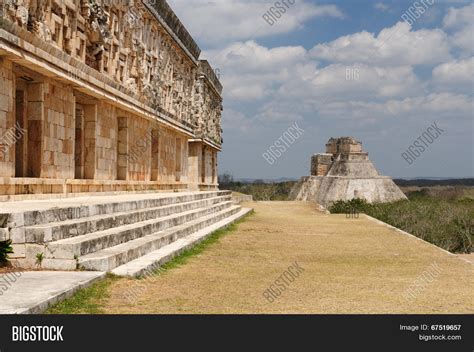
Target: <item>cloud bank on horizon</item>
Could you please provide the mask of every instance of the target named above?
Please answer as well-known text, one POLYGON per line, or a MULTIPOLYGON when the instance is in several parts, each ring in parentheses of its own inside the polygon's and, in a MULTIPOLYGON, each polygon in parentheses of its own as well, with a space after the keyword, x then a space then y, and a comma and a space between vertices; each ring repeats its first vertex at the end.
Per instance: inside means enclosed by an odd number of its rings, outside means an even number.
POLYGON ((224 86, 224 109, 223 113, 224 149, 219 160, 219 172, 229 172, 239 178, 265 178, 298 177, 309 173, 309 155, 323 150, 328 138, 349 135, 361 140, 381 173, 397 177, 474 177, 473 141, 474 41, 474 4, 469 1, 456 0, 446 1, 425 0, 416 2, 420 7, 413 13, 413 1, 332 1, 285 0, 279 19, 273 11, 272 22, 264 19, 275 2, 256 0, 169 0, 170 4, 203 49, 203 54, 219 72, 224 86), (446 131, 414 164, 408 165, 400 154, 434 121, 446 131), (296 122, 305 131, 302 137, 286 148, 271 166, 262 156, 287 128, 296 122))

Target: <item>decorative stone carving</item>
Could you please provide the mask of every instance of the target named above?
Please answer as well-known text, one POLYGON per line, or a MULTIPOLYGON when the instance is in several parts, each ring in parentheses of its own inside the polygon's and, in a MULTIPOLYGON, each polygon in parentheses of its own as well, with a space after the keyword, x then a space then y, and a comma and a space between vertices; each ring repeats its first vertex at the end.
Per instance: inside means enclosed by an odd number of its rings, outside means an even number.
MULTIPOLYGON (((202 137, 221 145, 220 118, 222 107, 220 94, 222 87, 207 61, 201 61, 196 68, 196 57, 190 59, 156 19, 150 9, 150 5, 145 6, 143 1, 79 0, 62 1, 20 0, 4 0, 3 9, 4 17, 33 33, 45 41, 52 43, 70 55, 111 78, 136 94, 139 99, 153 108, 166 110, 178 120, 196 127, 202 137), (197 102, 199 106, 193 109, 193 102, 197 102), (203 78, 207 83, 200 82, 203 78)), ((181 37, 192 54, 199 54, 198 48, 186 34, 185 30, 181 28, 177 35, 181 37)), ((159 3, 154 7, 162 11, 163 18, 169 18, 168 26, 174 21, 168 5, 159 3)))

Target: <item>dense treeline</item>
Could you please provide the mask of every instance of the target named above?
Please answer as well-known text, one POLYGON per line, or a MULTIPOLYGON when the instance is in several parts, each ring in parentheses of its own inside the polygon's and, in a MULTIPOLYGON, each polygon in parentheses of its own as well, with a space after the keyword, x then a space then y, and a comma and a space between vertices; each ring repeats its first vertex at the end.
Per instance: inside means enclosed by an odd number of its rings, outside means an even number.
POLYGON ((397 185, 402 187, 413 186, 423 187, 442 186, 474 186, 474 178, 466 178, 464 179, 448 179, 442 180, 420 179, 409 180, 403 179, 394 179, 394 181, 397 185))
POLYGON ((291 181, 275 183, 267 183, 262 180, 256 180, 252 182, 246 182, 234 181, 232 175, 227 174, 219 175, 219 188, 236 192, 252 195, 254 200, 259 201, 268 201, 287 200, 290 192, 296 181, 291 181))

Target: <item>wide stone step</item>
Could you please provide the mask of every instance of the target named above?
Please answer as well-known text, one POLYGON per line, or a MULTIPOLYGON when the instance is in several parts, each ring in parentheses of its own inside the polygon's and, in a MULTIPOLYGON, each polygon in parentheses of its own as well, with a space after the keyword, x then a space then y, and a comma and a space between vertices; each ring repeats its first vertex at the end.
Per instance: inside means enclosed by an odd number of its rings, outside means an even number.
MULTIPOLYGON (((130 211, 139 209, 150 208, 178 203, 187 202, 220 196, 224 196, 231 195, 231 191, 212 191, 208 192, 197 192, 182 194, 177 193, 172 195, 168 194, 159 194, 131 195, 127 198, 121 197, 125 200, 116 200, 121 196, 97 197, 84 198, 79 198, 77 202, 83 201, 85 204, 71 206, 61 205, 64 201, 58 202, 58 207, 50 208, 51 201, 38 201, 33 203, 39 205, 48 204, 47 208, 39 210, 30 210, 9 212, 4 210, 1 212, 7 216, 7 223, 10 225, 30 226, 90 217, 92 216, 122 212, 130 211)), ((25 206, 32 207, 31 202, 25 202, 25 206)))
POLYGON ((158 218, 121 226, 81 236, 51 242, 45 245, 45 258, 50 259, 65 259, 70 260, 130 241, 162 230, 189 222, 210 214, 219 212, 232 206, 231 200, 206 207, 191 210, 158 218))
POLYGON ((177 240, 169 244, 120 266, 112 270, 113 275, 126 276, 134 277, 146 275, 150 275, 161 266, 186 250, 194 246, 203 240, 215 231, 228 226, 253 210, 249 208, 242 208, 237 212, 221 220, 177 240))
POLYGON ((238 206, 233 206, 213 214, 161 231, 112 247, 93 253, 78 258, 78 267, 87 270, 110 271, 117 267, 147 254, 171 243, 181 238, 204 228, 231 216, 239 212, 241 208, 238 206))
POLYGON ((42 243, 60 240, 105 230, 112 228, 135 223, 182 212, 194 209, 207 207, 222 202, 229 201, 232 196, 222 196, 187 202, 179 203, 152 208, 147 208, 123 212, 101 215, 92 216, 87 218, 83 218, 25 227, 26 243, 42 243))

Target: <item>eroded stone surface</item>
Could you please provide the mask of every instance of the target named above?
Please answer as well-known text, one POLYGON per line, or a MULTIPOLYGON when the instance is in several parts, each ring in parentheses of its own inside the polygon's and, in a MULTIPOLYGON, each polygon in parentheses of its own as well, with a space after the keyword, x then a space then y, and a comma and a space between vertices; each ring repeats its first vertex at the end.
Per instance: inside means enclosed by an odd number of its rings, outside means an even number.
POLYGON ((200 49, 166 2, 90 0, 55 1, 9 0, 0 3, 0 200, 14 199, 18 195, 149 190, 215 189, 217 185, 217 154, 222 142, 221 134, 222 86, 214 70, 207 61, 199 59, 200 49), (196 159, 190 152, 191 145, 199 144, 200 157, 196 159))
POLYGON ((0 314, 24 314, 29 313, 37 314, 42 312, 60 300, 70 296, 79 289, 88 286, 97 280, 105 276, 105 273, 97 272, 26 272, 17 270, 10 273, 6 274, 5 280, 7 288, 2 290, 0 302, 0 314))
POLYGON ((365 199, 369 202, 389 202, 407 198, 390 177, 380 176, 369 158, 368 153, 362 150, 362 143, 351 137, 342 137, 340 138, 331 138, 326 145, 326 153, 316 154, 311 158, 311 176, 304 177, 295 185, 290 194, 290 199, 294 200, 315 201, 322 205, 327 206, 338 200, 349 200, 355 198, 365 199))

